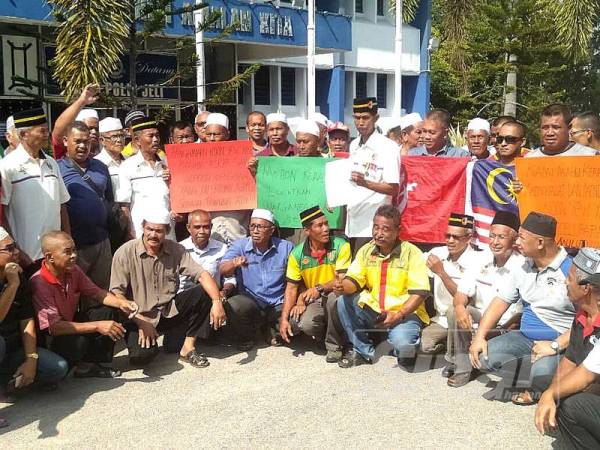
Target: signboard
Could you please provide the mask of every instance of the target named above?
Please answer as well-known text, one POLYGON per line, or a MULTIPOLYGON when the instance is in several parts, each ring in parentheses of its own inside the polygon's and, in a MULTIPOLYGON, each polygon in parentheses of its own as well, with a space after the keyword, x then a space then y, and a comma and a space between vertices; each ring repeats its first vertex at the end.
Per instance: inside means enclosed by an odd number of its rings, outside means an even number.
POLYGON ((1 39, 2 45, 2 58, 3 72, 0 78, 3 80, 1 93, 4 95, 11 95, 26 96, 25 92, 36 93, 37 87, 32 88, 15 78, 16 77, 26 79, 34 83, 38 82, 38 54, 37 39, 33 37, 22 36, 2 35, 1 39))

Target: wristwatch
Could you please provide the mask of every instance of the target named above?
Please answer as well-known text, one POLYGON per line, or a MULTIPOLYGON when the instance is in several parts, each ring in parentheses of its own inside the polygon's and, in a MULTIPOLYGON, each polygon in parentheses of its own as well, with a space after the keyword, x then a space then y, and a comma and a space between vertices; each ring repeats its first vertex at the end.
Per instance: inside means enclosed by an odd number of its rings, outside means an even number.
POLYGON ((558 354, 560 350, 560 346, 558 342, 555 340, 553 340, 550 345, 551 347, 555 352, 555 354, 558 354))
POLYGON ((28 358, 35 359, 35 360, 39 359, 39 357, 38 353, 28 353, 30 354, 26 354, 27 359, 28 358))

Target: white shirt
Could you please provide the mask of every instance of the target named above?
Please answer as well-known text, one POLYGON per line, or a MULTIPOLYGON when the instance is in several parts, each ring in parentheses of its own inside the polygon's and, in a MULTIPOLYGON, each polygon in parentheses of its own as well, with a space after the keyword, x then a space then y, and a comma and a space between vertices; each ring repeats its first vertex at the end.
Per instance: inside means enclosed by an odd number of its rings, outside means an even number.
MULTIPOLYGON (((431 255, 437 256, 442 262, 445 271, 448 275, 458 286, 466 275, 467 273, 476 271, 481 264, 481 253, 468 246, 456 261, 449 260, 449 253, 446 246, 442 246, 434 248, 430 251, 424 254, 425 261, 431 255)), ((429 272, 429 276, 434 279, 434 290, 433 295, 436 314, 431 320, 445 328, 449 327, 446 315, 449 307, 453 306, 453 297, 447 289, 439 276, 429 272)))
POLYGON ((583 362, 583 366, 588 370, 593 373, 600 375, 600 342, 596 341, 593 348, 587 356, 583 362))
POLYGON ((524 157, 541 157, 564 156, 593 156, 597 154, 596 150, 586 146, 576 143, 574 143, 565 151, 556 155, 549 155, 543 152, 541 148, 536 149, 529 152, 524 157))
MULTIPOLYGON (((116 195, 116 201, 120 203, 129 203, 136 238, 142 237, 142 222, 146 213, 153 211, 160 207, 170 212, 169 187, 162 177, 163 171, 167 163, 166 159, 160 159, 151 164, 144 160, 142 152, 139 151, 124 161, 120 166, 119 179, 119 189, 116 195)), ((167 237, 174 240, 174 223, 171 223, 171 231, 167 237)))
POLYGON ((47 232, 61 229, 60 209, 62 204, 68 202, 70 198, 59 171, 58 165, 54 159, 44 154, 44 158, 33 159, 20 143, 17 148, 6 156, 0 163, 0 172, 2 183, 2 204, 8 206, 6 213, 13 237, 18 245, 33 261, 42 257, 40 242, 41 236, 47 232))
MULTIPOLYGON (((360 136, 350 143, 350 154, 349 158, 353 165, 352 170, 365 174, 365 180, 381 183, 399 184, 400 178, 400 149, 396 143, 375 131, 364 144, 360 146, 360 136)), ((346 233, 348 237, 371 237, 373 218, 376 211, 380 206, 392 203, 392 196, 378 193, 364 187, 356 186, 356 195, 353 195, 353 201, 347 205, 347 214, 346 233)))
MULTIPOLYGON (((498 296, 499 287, 510 281, 511 271, 519 270, 525 260, 523 256, 515 252, 512 253, 504 266, 500 267, 496 266, 493 253, 488 249, 480 253, 480 265, 471 272, 467 272, 465 276, 457 286, 457 291, 469 297, 474 299, 474 307, 484 313, 494 298, 498 296)), ((522 311, 522 303, 518 302, 511 305, 503 315, 499 321, 499 325, 503 325, 511 318, 522 311)))
MULTIPOLYGON (((199 249, 193 242, 191 236, 179 243, 190 253, 193 260, 202 266, 204 270, 210 273, 219 287, 221 287, 221 278, 219 270, 219 265, 227 250, 227 246, 223 242, 210 238, 207 245, 204 249, 199 249)), ((180 287, 179 292, 192 288, 197 284, 187 276, 180 275, 180 287)), ((227 283, 236 285, 236 281, 235 277, 223 277, 223 284, 227 283)))
POLYGON ((118 163, 113 159, 104 147, 99 154, 94 158, 102 162, 107 166, 111 180, 112 185, 113 189, 113 195, 116 196, 119 188, 119 175, 121 164, 124 161, 122 160, 118 163))

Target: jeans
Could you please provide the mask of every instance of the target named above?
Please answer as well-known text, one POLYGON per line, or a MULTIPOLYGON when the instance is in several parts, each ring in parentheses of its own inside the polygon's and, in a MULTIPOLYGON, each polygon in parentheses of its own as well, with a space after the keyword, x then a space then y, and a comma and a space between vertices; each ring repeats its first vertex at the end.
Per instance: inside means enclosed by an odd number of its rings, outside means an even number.
POLYGON ((374 341, 371 335, 372 332, 387 332, 387 340, 392 347, 397 358, 413 358, 420 343, 420 335, 423 324, 416 314, 411 314, 403 321, 392 328, 387 330, 376 328, 372 318, 358 304, 358 293, 351 296, 345 296, 338 298, 337 309, 340 321, 355 351, 365 358, 371 360, 375 357, 375 348, 374 341))
POLYGON ((480 362, 484 371, 491 372, 497 372, 514 386, 522 383, 521 378, 527 377, 527 387, 531 387, 534 393, 541 393, 549 387, 560 360, 560 355, 542 357, 531 365, 531 354, 534 342, 526 337, 519 331, 512 331, 488 340, 488 358, 480 357, 480 362))

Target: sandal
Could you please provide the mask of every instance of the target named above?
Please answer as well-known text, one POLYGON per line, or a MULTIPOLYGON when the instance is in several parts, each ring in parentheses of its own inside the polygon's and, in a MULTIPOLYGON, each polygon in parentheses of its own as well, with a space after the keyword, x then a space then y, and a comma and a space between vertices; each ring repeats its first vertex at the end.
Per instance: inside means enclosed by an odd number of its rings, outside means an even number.
POLYGON ((74 378, 116 378, 121 376, 121 372, 119 370, 108 367, 104 367, 98 364, 95 364, 85 371, 81 371, 80 369, 76 369, 73 374, 74 378))
POLYGON ((196 352, 196 350, 193 350, 189 352, 184 356, 179 355, 179 361, 187 363, 196 368, 207 368, 210 364, 205 354, 196 352))
POLYGON ((511 398, 512 403, 519 406, 528 406, 533 405, 537 402, 529 391, 522 391, 524 392, 519 392, 512 395, 511 398))

